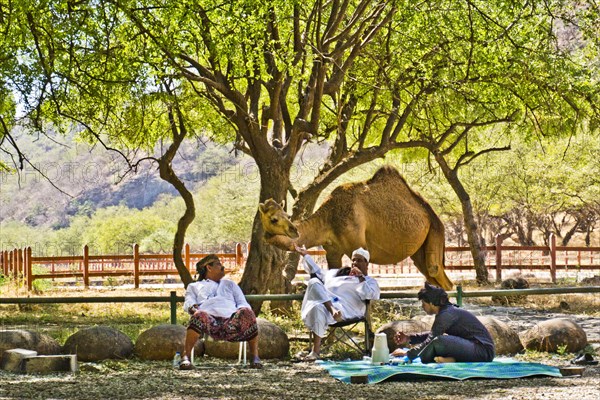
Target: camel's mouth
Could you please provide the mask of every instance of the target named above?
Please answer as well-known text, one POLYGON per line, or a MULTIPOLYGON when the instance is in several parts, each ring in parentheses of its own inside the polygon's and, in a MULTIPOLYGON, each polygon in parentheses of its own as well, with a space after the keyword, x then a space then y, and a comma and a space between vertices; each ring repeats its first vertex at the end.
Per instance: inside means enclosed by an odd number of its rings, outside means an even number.
POLYGON ((288 235, 290 238, 295 239, 299 237, 299 234, 297 228, 293 225, 291 225, 289 230, 288 235))

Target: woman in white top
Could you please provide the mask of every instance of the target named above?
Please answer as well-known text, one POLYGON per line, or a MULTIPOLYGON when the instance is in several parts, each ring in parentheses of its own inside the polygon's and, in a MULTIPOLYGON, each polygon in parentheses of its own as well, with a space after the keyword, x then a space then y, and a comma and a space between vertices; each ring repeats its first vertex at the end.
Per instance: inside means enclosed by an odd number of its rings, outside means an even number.
POLYGON ((333 269, 323 272, 317 265, 304 248, 296 247, 296 251, 304 257, 304 270, 311 275, 303 301, 301 312, 302 319, 307 328, 315 334, 312 350, 304 360, 309 362, 319 358, 322 338, 325 337, 328 327, 335 322, 364 316, 366 311, 365 300, 380 299, 380 289, 376 280, 368 276, 368 268, 370 255, 368 251, 362 248, 355 250, 352 254, 352 268, 333 269))
POLYGON ((193 368, 188 356, 199 337, 205 334, 210 335, 213 339, 234 342, 248 341, 252 357, 251 368, 262 368, 258 352, 258 327, 255 315, 238 285, 234 282, 224 278, 224 268, 216 254, 210 254, 199 261, 196 266, 199 277, 197 282, 191 283, 188 287, 185 295, 184 308, 191 316, 187 331, 180 369, 189 369, 193 368))

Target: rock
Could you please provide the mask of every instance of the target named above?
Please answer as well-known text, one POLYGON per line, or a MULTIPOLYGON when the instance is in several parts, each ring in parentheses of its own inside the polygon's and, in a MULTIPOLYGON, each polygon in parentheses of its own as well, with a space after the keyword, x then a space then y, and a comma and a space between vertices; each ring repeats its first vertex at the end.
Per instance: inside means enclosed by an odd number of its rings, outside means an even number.
POLYGON ((61 346, 56 340, 49 336, 35 331, 25 330, 7 330, 3 331, 0 331, 0 359, 4 351, 17 348, 31 350, 35 351, 39 354, 44 355, 61 353, 61 346))
POLYGON ((24 358, 22 362, 21 371, 27 373, 36 373, 41 374, 59 372, 77 372, 77 356, 73 354, 69 355, 46 355, 24 358))
POLYGON ((418 320, 415 319, 411 320, 407 320, 395 321, 387 323, 380 327, 375 333, 385 333, 387 337, 387 341, 390 352, 394 350, 399 347, 394 340, 395 335, 399 332, 403 332, 406 334, 415 334, 430 330, 430 326, 425 322, 418 320))
POLYGON ((521 343, 518 333, 507 324, 495 318, 487 316, 479 316, 477 317, 488 330, 494 342, 496 354, 499 355, 510 355, 515 354, 523 350, 523 346, 521 343))
POLYGON ((79 360, 84 361, 98 361, 106 359, 120 359, 127 358, 133 353, 133 343, 128 336, 113 328, 105 326, 94 327, 83 329, 70 336, 66 341, 63 350, 63 354, 76 354, 79 360))
POLYGON ((37 352, 35 351, 23 349, 12 349, 4 351, 2 355, 2 359, 0 363, 0 369, 11 372, 21 372, 21 368, 23 360, 28 357, 32 357, 37 356, 37 352))
POLYGON ((532 350, 550 352, 556 352, 565 345, 567 351, 572 353, 580 351, 587 345, 587 336, 582 327, 578 325, 574 320, 558 318, 541 322, 529 329, 519 334, 522 345, 527 349, 532 350))
MULTIPOLYGON (((500 288, 501 290, 520 289, 526 289, 530 287, 529 282, 522 277, 517 277, 513 278, 509 278, 501 282, 500 288)), ((514 304, 522 302, 526 299, 526 295, 512 295, 510 296, 492 296, 492 301, 497 304, 506 305, 514 304)))
POLYGON ((588 277, 581 280, 581 284, 583 285, 587 285, 594 286, 600 285, 600 275, 595 275, 592 277, 588 277))
POLYGON ((425 324, 426 326, 425 332, 426 331, 430 331, 433 325, 434 319, 435 321, 435 316, 433 315, 419 315, 412 318, 425 324))
MULTIPOLYGON (((181 325, 164 324, 153 327, 141 333, 135 344, 134 352, 136 356, 143 360, 172 360, 174 355, 177 351, 181 352, 183 348, 187 329, 181 325)), ((200 356, 204 354, 204 344, 202 340, 198 340, 194 349, 195 356, 200 356)))
MULTIPOLYGON (((261 318, 257 318, 259 333, 258 348, 259 346, 259 356, 263 359, 282 359, 288 357, 289 353, 289 340, 286 333, 278 326, 268 321, 261 318)), ((205 342, 206 353, 210 356, 229 359, 237 359, 239 352, 239 343, 235 342, 215 341, 211 338, 205 342)), ((248 348, 247 353, 250 358, 250 349, 248 348)))

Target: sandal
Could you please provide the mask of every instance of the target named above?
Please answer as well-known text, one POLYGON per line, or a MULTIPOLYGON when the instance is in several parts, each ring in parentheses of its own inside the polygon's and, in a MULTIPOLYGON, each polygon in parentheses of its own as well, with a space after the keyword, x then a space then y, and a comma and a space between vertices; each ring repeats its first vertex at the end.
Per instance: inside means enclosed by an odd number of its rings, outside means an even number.
POLYGON ((572 360, 571 359, 571 364, 580 365, 597 365, 598 361, 593 358, 592 354, 588 353, 583 353, 578 356, 572 360))
POLYGON ((179 368, 181 370, 191 370, 195 367, 193 365, 187 357, 183 357, 180 363, 179 368))
POLYGON ((312 352, 302 359, 303 362, 306 362, 311 363, 316 361, 320 359, 319 355, 316 354, 312 352))
POLYGON ((250 368, 253 369, 261 369, 263 368, 263 364, 259 361, 257 362, 251 362, 250 364, 250 368))

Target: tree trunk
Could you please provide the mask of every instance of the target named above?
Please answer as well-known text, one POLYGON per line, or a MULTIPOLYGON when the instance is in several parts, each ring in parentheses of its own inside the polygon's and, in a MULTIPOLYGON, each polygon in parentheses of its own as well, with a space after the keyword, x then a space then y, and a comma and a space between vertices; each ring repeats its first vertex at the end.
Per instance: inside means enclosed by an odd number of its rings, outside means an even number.
POLYGON ((466 190, 460 181, 456 170, 449 167, 442 155, 435 153, 435 158, 442 170, 447 180, 455 192, 461 203, 468 241, 473 259, 476 273, 476 282, 481 285, 489 283, 488 271, 485 262, 485 257, 481 247, 480 236, 478 232, 478 227, 475 218, 470 197, 466 190))
MULTIPOLYGON (((185 234, 189 226, 193 221, 195 217, 195 206, 193 197, 190 191, 186 188, 184 183, 179 179, 172 167, 172 162, 187 134, 187 131, 182 114, 175 102, 173 107, 169 106, 169 110, 168 114, 169 118, 173 141, 162 156, 158 160, 160 177, 172 185, 178 192, 184 201, 186 209, 183 215, 179 220, 173 243, 173 257, 175 266, 181 278, 185 288, 192 282, 192 277, 184 262, 182 255, 185 239, 185 234)), ((171 93, 167 88, 167 92, 171 93)))
POLYGON ((185 288, 193 281, 192 277, 184 262, 182 255, 185 239, 185 234, 189 226, 195 218, 195 205, 192 193, 186 188, 184 183, 179 179, 173 170, 171 164, 172 158, 167 157, 167 154, 175 153, 179 147, 180 142, 172 144, 166 154, 159 161, 159 169, 160 177, 171 184, 178 192, 185 202, 186 208, 185 212, 178 221, 177 230, 174 237, 173 248, 173 257, 175 266, 183 283, 185 288))
MULTIPOLYGON (((286 252, 268 244, 264 239, 264 232, 260 218, 260 214, 257 209, 253 224, 250 250, 242 278, 240 282, 240 287, 245 294, 269 294, 286 293, 291 287, 291 281, 284 278, 283 272, 287 256, 286 252)), ((280 202, 285 199, 289 181, 289 172, 281 163, 273 162, 263 165, 257 160, 258 167, 260 172, 261 182, 260 203, 270 198, 280 202)), ((263 302, 258 301, 250 303, 254 311, 258 316, 263 302)), ((275 309, 283 306, 274 302, 270 306, 275 309)))

